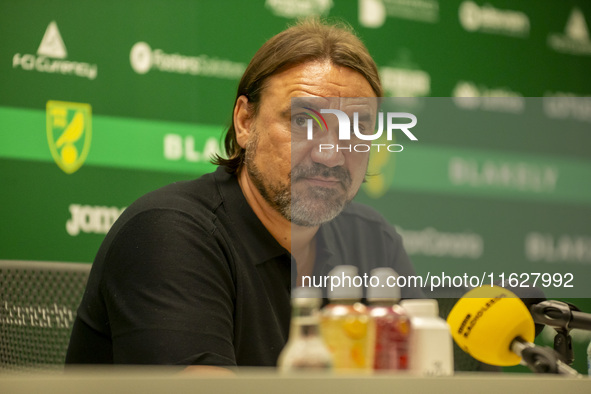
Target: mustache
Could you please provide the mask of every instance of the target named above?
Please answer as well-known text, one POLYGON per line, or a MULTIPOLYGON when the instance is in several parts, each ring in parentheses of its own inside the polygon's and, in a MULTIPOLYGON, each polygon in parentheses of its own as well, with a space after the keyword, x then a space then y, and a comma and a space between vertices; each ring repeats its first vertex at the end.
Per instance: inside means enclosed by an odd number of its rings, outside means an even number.
POLYGON ((322 164, 314 163, 310 166, 304 166, 300 165, 293 168, 291 172, 291 181, 295 182, 303 178, 317 177, 332 178, 339 180, 345 187, 349 187, 352 181, 349 172, 344 168, 340 166, 334 167, 328 167, 322 164))

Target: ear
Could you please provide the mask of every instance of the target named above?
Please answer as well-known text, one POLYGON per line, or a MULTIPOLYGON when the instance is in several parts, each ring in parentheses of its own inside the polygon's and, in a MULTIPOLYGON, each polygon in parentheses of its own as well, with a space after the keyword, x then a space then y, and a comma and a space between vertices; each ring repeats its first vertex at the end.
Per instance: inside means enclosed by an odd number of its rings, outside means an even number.
POLYGON ((246 96, 242 95, 237 99, 233 115, 234 127, 236 135, 236 140, 241 148, 245 148, 250 137, 254 119, 253 120, 253 115, 246 96))

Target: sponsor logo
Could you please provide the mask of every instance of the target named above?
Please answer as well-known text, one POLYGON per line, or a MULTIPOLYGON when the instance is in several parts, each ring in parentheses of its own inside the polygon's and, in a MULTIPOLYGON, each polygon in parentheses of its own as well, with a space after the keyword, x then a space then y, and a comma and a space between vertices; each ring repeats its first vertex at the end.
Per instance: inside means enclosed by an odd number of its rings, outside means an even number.
POLYGON ((333 0, 266 0, 265 5, 275 16, 286 18, 297 18, 315 15, 327 15, 333 6, 333 0))
POLYGON ((42 39, 36 55, 17 53, 13 55, 12 68, 20 68, 24 70, 75 76, 86 78, 93 80, 97 77, 98 68, 96 64, 91 64, 86 62, 72 61, 67 60, 68 53, 56 22, 52 20, 49 24, 42 39))
POLYGON ((430 76, 427 72, 420 70, 414 70, 401 68, 385 67, 381 67, 380 73, 385 94, 389 97, 415 97, 428 96, 430 93, 430 76))
POLYGON ((444 232, 431 227, 418 230, 409 230, 396 226, 397 230, 403 238, 405 250, 411 255, 422 255, 434 257, 449 257, 458 258, 477 259, 481 257, 484 249, 484 243, 483 238, 479 234, 472 232, 444 232))
POLYGON ((154 69, 162 72, 193 75, 229 79, 240 79, 247 66, 243 63, 235 62, 225 59, 221 59, 203 54, 196 56, 188 56, 175 53, 172 54, 166 53, 161 49, 152 49, 148 43, 144 42, 137 42, 132 47, 130 53, 130 63, 133 70, 138 74, 145 74, 154 69))
POLYGON ((552 166, 539 165, 523 162, 502 162, 490 160, 485 160, 481 162, 474 159, 458 157, 452 157, 449 162, 448 167, 448 177, 452 185, 459 186, 466 186, 474 188, 485 188, 508 189, 526 192, 524 191, 539 193, 550 193, 554 192, 559 177, 559 173, 558 169, 552 166))
POLYGON ((406 49, 400 49, 395 59, 390 62, 388 66, 380 67, 379 71, 385 97, 390 97, 388 102, 393 105, 398 111, 413 112, 421 110, 424 105, 424 101, 419 98, 430 95, 431 82, 431 78, 430 74, 422 70, 412 59, 412 55, 410 51, 406 49))
POLYGON ((498 88, 489 88, 483 85, 476 85, 475 83, 466 81, 459 81, 456 85, 452 93, 453 99, 457 107, 468 110, 481 110, 498 112, 521 113, 525 107, 525 100, 522 94, 517 92, 512 91, 508 88, 504 87, 498 88))
POLYGON ((123 212, 125 208, 110 207, 102 206, 94 206, 75 204, 71 204, 69 207, 70 217, 65 225, 67 233, 71 236, 77 236, 80 232, 84 233, 105 234, 107 233, 115 221, 123 212))
POLYGON ((534 262, 560 263, 564 262, 579 263, 591 263, 591 237, 584 235, 572 235, 564 234, 557 236, 535 232, 526 234, 525 241, 525 255, 528 260, 534 262))
POLYGON ((67 51, 65 45, 61 36, 56 22, 52 21, 48 26, 37 51, 38 55, 50 57, 60 59, 65 59, 67 56, 67 51))
MULTIPOLYGON (((392 62, 389 66, 380 68, 379 70, 383 88, 387 97, 402 97, 409 98, 427 96, 430 94, 430 88, 431 78, 429 74, 421 69, 413 62, 411 53, 404 49, 399 51, 396 61, 392 62)), ((412 101, 410 98, 406 101, 412 101)))
POLYGON ((558 52, 575 55, 583 55, 587 56, 591 55, 591 41, 589 38, 589 33, 586 21, 582 11, 578 8, 573 8, 566 24, 564 33, 550 33, 547 39, 547 43, 549 47, 558 52))
POLYGON ((396 162, 396 155, 391 155, 388 150, 381 150, 372 152, 371 159, 369 160, 367 172, 366 181, 361 185, 368 196, 376 199, 382 197, 389 190, 394 178, 396 162))
POLYGON ((387 17, 417 21, 429 23, 436 23, 439 19, 439 4, 438 0, 359 0, 358 6, 359 12, 359 23, 363 26, 369 28, 378 28, 384 25, 387 17))
POLYGON ((61 169, 67 174, 71 174, 75 172, 82 166, 86 159, 90 149, 92 132, 91 111, 90 104, 55 101, 48 101, 46 108, 46 125, 47 137, 50 151, 54 160, 61 169))
POLYGON ((591 97, 578 97, 574 93, 558 92, 546 92, 543 99, 543 106, 545 114, 550 118, 559 119, 564 119, 569 118, 584 122, 591 122, 591 97))
POLYGON ((467 31, 506 35, 525 38, 529 36, 530 28, 530 22, 527 15, 519 11, 498 9, 488 4, 480 6, 471 1, 464 1, 460 6, 458 12, 461 26, 467 31))
POLYGON ((147 43, 143 42, 137 42, 132 48, 130 54, 130 63, 134 71, 139 74, 144 74, 148 72, 152 67, 153 62, 152 57, 152 49, 147 43))
POLYGON ((183 136, 176 134, 166 134, 163 141, 164 151, 164 159, 171 161, 175 161, 184 160, 188 162, 208 162, 216 155, 221 155, 221 150, 218 141, 215 137, 211 137, 206 140, 201 151, 197 150, 195 140, 193 136, 183 136))

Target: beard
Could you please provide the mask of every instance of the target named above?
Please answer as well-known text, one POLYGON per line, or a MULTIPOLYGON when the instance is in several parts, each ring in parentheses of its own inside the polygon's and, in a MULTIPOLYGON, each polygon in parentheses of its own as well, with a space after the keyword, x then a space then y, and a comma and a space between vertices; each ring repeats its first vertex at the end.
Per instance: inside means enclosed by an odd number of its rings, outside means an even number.
POLYGON ((263 198, 278 212, 293 224, 306 227, 313 227, 329 221, 339 215, 352 198, 348 196, 352 181, 349 172, 343 167, 330 167, 314 162, 309 165, 300 164, 292 168, 285 182, 272 182, 269 177, 265 177, 255 161, 256 153, 258 146, 258 134, 255 130, 245 149, 245 161, 247 172, 251 180, 263 198), (327 187, 298 185, 299 181, 313 177, 322 177, 339 180, 339 187, 327 187))

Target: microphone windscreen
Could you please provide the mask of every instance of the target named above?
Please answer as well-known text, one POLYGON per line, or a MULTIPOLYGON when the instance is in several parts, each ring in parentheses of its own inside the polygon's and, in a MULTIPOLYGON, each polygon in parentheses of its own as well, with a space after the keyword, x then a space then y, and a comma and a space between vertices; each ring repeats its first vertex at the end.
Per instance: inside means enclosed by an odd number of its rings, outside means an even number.
POLYGON ((471 290, 462 297, 451 310, 447 320, 451 330, 452 336, 459 347, 476 359, 487 364, 502 366, 510 366, 519 364, 521 358, 511 351, 511 344, 515 338, 520 337, 529 342, 533 342, 535 336, 533 319, 529 311, 522 301, 512 291, 496 286, 486 286, 471 290))
MULTIPOLYGON (((520 283, 520 286, 510 286, 506 281, 502 287, 514 293, 518 297, 520 298, 527 308, 527 309, 531 311, 531 307, 534 305, 547 300, 544 292, 540 288, 536 287, 529 283, 520 283)), ((535 334, 536 338, 544 329, 544 324, 536 323, 534 318, 535 328, 535 334)), ((494 284, 500 286, 499 282, 494 284)))

